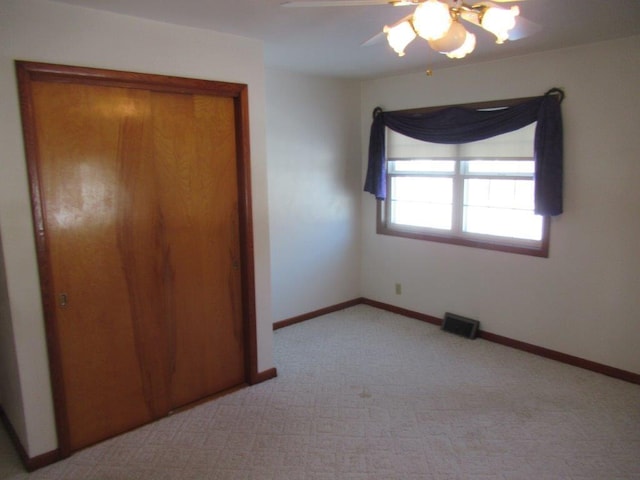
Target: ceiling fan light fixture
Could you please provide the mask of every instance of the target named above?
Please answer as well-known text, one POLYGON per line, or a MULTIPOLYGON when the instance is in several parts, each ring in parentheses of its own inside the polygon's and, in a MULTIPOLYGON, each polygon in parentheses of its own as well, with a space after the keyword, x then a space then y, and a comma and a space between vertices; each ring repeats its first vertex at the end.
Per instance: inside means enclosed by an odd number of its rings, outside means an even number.
POLYGON ((401 57, 405 55, 404 48, 416 38, 416 34, 413 27, 409 21, 406 20, 391 27, 385 26, 383 31, 387 36, 387 40, 391 48, 401 57))
POLYGON ((436 40, 445 36, 453 21, 450 11, 450 6, 437 0, 428 0, 419 4, 413 15, 413 25, 418 35, 427 40, 436 40))
POLYGON ((449 53, 457 50, 462 47, 467 37, 467 31, 459 21, 454 21, 445 35, 439 39, 433 40, 429 40, 429 44, 431 48, 441 53, 449 53))
MULTIPOLYGON (((474 51, 476 44, 476 36, 467 31, 465 22, 481 28, 496 36, 496 44, 501 44, 510 39, 516 40, 528 34, 524 30, 539 31, 541 27, 523 18, 518 20, 519 28, 514 30, 516 18, 520 13, 519 7, 513 6, 509 8, 496 6, 496 3, 520 2, 525 0, 473 0, 400 0, 288 0, 283 3, 284 6, 300 6, 304 7, 317 6, 326 7, 375 5, 414 6, 413 12, 390 26, 385 26, 383 32, 390 47, 401 57, 405 56, 405 48, 419 36, 427 41, 431 49, 456 59, 463 58, 474 51)), ((381 35, 379 34, 362 44, 369 45, 377 42, 381 35)))
POLYGON ((475 48, 476 44, 476 36, 470 32, 466 32, 466 36, 463 44, 457 49, 448 53, 446 53, 447 57, 454 59, 460 59, 473 52, 475 48))
POLYGON ((489 7, 481 14, 480 18, 481 26, 486 30, 490 32, 496 36, 496 43, 501 44, 509 38, 509 32, 515 25, 515 17, 519 15, 519 9, 517 6, 513 6, 509 9, 505 9, 497 7, 489 7))

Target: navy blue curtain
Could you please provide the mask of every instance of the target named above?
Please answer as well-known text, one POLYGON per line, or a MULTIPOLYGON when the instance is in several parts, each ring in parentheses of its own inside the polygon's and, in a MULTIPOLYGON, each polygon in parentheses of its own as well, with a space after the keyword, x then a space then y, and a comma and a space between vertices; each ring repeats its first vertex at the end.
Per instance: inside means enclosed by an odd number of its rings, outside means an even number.
POLYGON ((377 199, 384 200, 386 196, 386 160, 385 127, 412 138, 432 143, 459 144, 482 140, 519 129, 536 122, 534 146, 535 164, 535 213, 547 216, 562 214, 563 154, 563 141, 562 122, 560 105, 564 97, 562 90, 555 88, 550 90, 543 96, 530 99, 503 108, 487 110, 458 107, 451 107, 429 113, 383 112, 380 108, 376 108, 370 134, 368 168, 364 190, 375 195, 377 199))

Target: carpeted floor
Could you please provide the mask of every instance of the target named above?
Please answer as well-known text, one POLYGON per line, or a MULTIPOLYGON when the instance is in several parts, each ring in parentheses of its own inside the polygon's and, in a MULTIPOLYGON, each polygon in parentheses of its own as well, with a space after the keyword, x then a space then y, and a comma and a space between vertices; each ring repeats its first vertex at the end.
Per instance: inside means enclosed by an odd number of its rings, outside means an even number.
POLYGON ((469 340, 444 332, 434 326, 362 305, 282 329, 275 332, 275 355, 279 378, 236 392, 77 453, 71 458, 28 475, 24 472, 4 432, 0 436, 0 478, 52 480, 194 480, 199 479, 268 480, 352 480, 555 479, 584 480, 640 479, 640 386, 624 382, 481 340, 469 340))

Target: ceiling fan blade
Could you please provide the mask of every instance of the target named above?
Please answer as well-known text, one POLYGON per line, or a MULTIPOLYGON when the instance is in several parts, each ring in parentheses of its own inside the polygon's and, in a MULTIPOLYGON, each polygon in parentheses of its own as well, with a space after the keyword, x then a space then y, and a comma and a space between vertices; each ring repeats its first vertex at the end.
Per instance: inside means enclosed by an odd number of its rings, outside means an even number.
MULTIPOLYGON (((425 0, 290 0, 281 3, 281 6, 288 7, 331 7, 354 6, 371 6, 382 5, 405 6, 416 5, 423 2, 425 0)), ((492 0, 496 3, 508 3, 521 2, 526 0, 492 0)), ((484 4, 489 2, 480 2, 484 4)))
MULTIPOLYGON (((542 30, 542 26, 521 16, 517 16, 515 20, 516 22, 515 27, 509 31, 508 41, 513 41, 521 39, 535 34, 542 30)), ((479 12, 469 11, 462 11, 461 14, 462 19, 476 25, 481 27, 479 12)), ((490 2, 482 2, 482 5, 490 5, 490 2)))
MULTIPOLYGON (((363 46, 371 46, 383 42, 386 37, 385 31, 382 31, 377 34, 360 45, 363 46)), ((413 13, 402 18, 390 26, 394 27, 412 18, 413 13)))
POLYGON ((386 34, 382 31, 377 34, 361 44, 361 46, 366 47, 378 44, 384 41, 386 34))
POLYGON ((290 1, 282 2, 281 6, 286 7, 331 7, 354 6, 369 6, 393 4, 393 1, 385 0, 294 0, 290 1))
POLYGON ((508 37, 509 41, 513 41, 528 37, 538 33, 542 30, 542 26, 523 17, 520 16, 516 18, 516 24, 514 28, 509 31, 509 35, 508 37))
POLYGON ((473 3, 472 8, 476 9, 484 7, 497 7, 503 9, 508 7, 500 5, 497 4, 512 3, 518 3, 526 0, 483 0, 481 1, 477 1, 473 3))

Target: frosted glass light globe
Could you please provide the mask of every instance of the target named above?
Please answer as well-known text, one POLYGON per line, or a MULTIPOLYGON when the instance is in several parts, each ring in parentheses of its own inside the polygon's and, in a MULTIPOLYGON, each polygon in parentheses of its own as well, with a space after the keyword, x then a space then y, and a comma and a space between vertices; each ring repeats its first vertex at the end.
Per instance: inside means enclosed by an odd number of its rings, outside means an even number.
POLYGON ((419 4, 414 13, 413 18, 413 25, 418 34, 423 38, 427 40, 435 40, 444 36, 450 28, 453 20, 450 13, 448 5, 435 0, 428 0, 419 4))
POLYGON ((467 36, 467 32, 463 25, 460 22, 454 21, 446 34, 442 37, 436 40, 429 40, 429 45, 435 50, 441 53, 448 53, 459 49, 464 43, 467 36))
POLYGON ((446 54, 448 58, 457 59, 464 58, 467 54, 471 53, 475 49, 476 43, 476 37, 474 34, 467 32, 465 40, 462 46, 456 50, 450 52, 446 54))
POLYGON ((408 20, 391 27, 385 26, 383 31, 387 34, 387 40, 392 49, 401 57, 405 55, 404 50, 408 44, 416 38, 416 33, 408 20))
POLYGON ((509 9, 504 9, 496 7, 490 7, 481 15, 481 26, 486 30, 494 34, 497 38, 496 43, 500 44, 507 40, 508 40, 508 32, 514 27, 516 22, 515 17, 520 14, 518 6, 514 6, 509 9))

